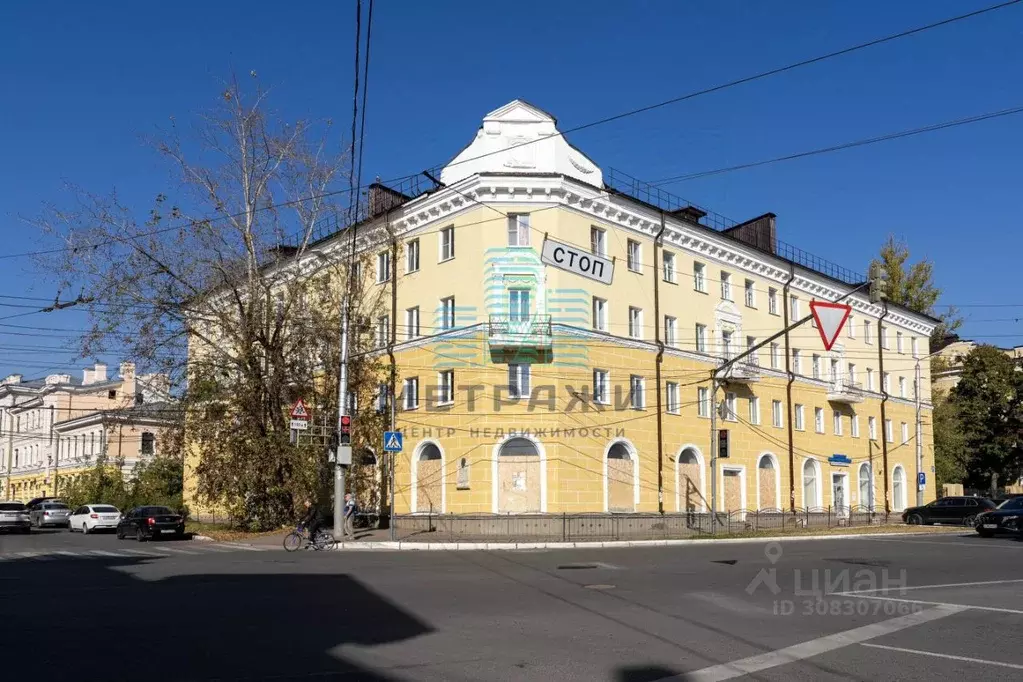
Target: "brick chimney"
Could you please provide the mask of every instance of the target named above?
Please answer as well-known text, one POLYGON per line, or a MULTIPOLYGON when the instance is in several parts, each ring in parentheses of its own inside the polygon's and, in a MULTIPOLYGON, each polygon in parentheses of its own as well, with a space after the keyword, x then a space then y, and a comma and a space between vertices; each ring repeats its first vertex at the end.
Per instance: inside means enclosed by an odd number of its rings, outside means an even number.
POLYGON ((768 213, 723 231, 727 235, 736 240, 772 254, 777 253, 776 220, 776 214, 768 213))

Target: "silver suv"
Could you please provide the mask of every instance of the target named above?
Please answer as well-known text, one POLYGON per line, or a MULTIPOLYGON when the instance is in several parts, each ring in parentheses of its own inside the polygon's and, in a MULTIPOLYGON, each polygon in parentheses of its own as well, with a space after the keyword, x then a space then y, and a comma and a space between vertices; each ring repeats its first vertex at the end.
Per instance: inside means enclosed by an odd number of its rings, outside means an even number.
POLYGON ((29 533, 31 524, 29 512, 24 504, 20 502, 10 501, 0 502, 0 530, 4 530, 14 532, 29 533))

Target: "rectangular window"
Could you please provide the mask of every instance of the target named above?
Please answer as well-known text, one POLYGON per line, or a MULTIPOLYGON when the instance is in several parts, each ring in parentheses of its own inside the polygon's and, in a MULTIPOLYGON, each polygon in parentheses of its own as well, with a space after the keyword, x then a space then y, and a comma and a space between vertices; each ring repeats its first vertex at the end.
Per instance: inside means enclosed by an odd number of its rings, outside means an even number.
POLYGON ((509 317, 512 322, 522 322, 528 320, 530 316, 530 291, 527 289, 509 289, 509 317))
POLYGON ((896 333, 896 349, 898 353, 903 353, 904 351, 903 336, 902 332, 898 331, 896 333))
POLYGON ((798 297, 794 295, 790 295, 790 322, 794 322, 800 320, 800 302, 798 297))
POLYGON ((675 317, 669 316, 665 316, 664 321, 664 342, 667 346, 674 347, 676 344, 677 321, 675 317))
POLYGON ((792 349, 792 370, 794 374, 798 375, 802 375, 801 366, 801 354, 799 349, 792 349))
POLYGON ((592 316, 593 330, 608 331, 607 312, 607 300, 593 296, 592 311, 592 316))
POLYGON ((642 338, 642 309, 629 306, 629 336, 632 338, 638 339, 642 338))
POLYGON ((529 214, 508 214, 508 245, 514 247, 525 247, 530 245, 530 218, 529 214))
POLYGON ((631 239, 627 240, 627 265, 629 270, 635 272, 640 272, 642 267, 641 254, 641 246, 639 242, 631 239))
POLYGON ((378 318, 376 340, 376 345, 379 347, 386 346, 389 339, 390 326, 389 315, 383 315, 378 318))
POLYGON ((733 347, 733 332, 729 331, 722 331, 721 336, 721 347, 722 357, 726 359, 731 359, 733 356, 734 345, 733 347))
POLYGON ((772 400, 772 422, 774 427, 779 428, 783 427, 783 409, 782 402, 778 400, 772 400))
POLYGON ((390 280, 390 251, 385 251, 378 254, 377 259, 377 264, 376 279, 377 283, 382 283, 390 280))
POLYGON ((442 229, 440 233, 440 261, 443 262, 454 258, 455 254, 455 243, 454 226, 449 226, 442 229))
POLYGON ((918 345, 918 337, 911 337, 911 350, 913 358, 919 358, 918 345))
POLYGON ((871 324, 869 320, 864 320, 863 325, 863 336, 865 344, 870 345, 872 344, 871 328, 871 324))
POLYGON ((769 314, 774 315, 778 315, 778 290, 772 287, 768 291, 769 314))
POLYGON ((756 301, 754 281, 746 278, 745 283, 745 306, 751 308, 756 308, 756 301))
POLYGON ((898 377, 899 393, 899 398, 906 398, 907 396, 906 387, 907 385, 905 377, 898 377))
POLYGON ((645 383, 643 378, 637 375, 630 375, 630 406, 634 409, 643 409, 645 406, 645 383))
POLYGON ((749 397, 749 423, 755 425, 760 425, 760 417, 759 398, 755 396, 749 397))
POLYGON ((840 378, 840 367, 838 359, 832 358, 830 361, 830 374, 828 378, 833 382, 837 382, 840 378))
POLYGON ((820 434, 823 434, 825 431, 824 418, 824 412, 823 408, 816 407, 814 409, 815 427, 815 431, 820 434))
POLYGON ((901 422, 900 426, 901 428, 901 443, 906 445, 909 441, 909 428, 907 422, 901 422))
POLYGON ((420 336, 420 314, 419 307, 417 306, 406 310, 406 334, 407 340, 412 340, 420 336))
POLYGON ((675 254, 670 252, 664 251, 662 254, 662 264, 663 278, 665 282, 676 283, 675 254))
POLYGON ((794 426, 795 430, 804 431, 804 406, 800 404, 796 404, 794 407, 794 426))
POLYGON ((812 354, 812 377, 815 379, 821 379, 821 357, 817 354, 812 354))
POLYGON ((605 404, 609 403, 609 376, 606 370, 595 369, 593 372, 593 399, 595 403, 605 404))
POLYGON ((721 300, 730 301, 732 300, 731 282, 731 274, 725 271, 721 271, 720 278, 721 276, 721 300))
POLYGON ((887 326, 885 326, 879 322, 878 324, 878 328, 880 336, 880 341, 882 348, 889 349, 889 331, 887 326))
POLYGON ((759 351, 751 351, 757 344, 757 338, 753 336, 746 336, 746 351, 750 353, 745 361, 753 365, 759 366, 759 351))
POLYGON ((408 241, 406 248, 406 272, 411 273, 419 270, 420 266, 420 242, 418 238, 408 241))
POLYGON ((708 388, 702 387, 698 387, 697 392, 698 414, 699 417, 709 418, 711 413, 710 396, 710 392, 708 388))
POLYGON ((666 392, 667 412, 678 415, 680 407, 678 382, 666 382, 666 392))
POLYGON ((441 317, 441 330, 449 330, 455 328, 455 297, 453 296, 441 299, 442 314, 441 317))
POLYGON ((872 440, 876 440, 877 436, 876 422, 876 418, 873 416, 868 416, 868 438, 872 440))
POLYGON ((854 414, 851 418, 851 436, 855 438, 859 438, 859 416, 854 414))
POLYGON ((873 392, 874 388, 874 371, 870 368, 866 368, 867 385, 867 389, 873 392))
POLYGON ((530 365, 525 363, 520 364, 508 364, 508 385, 509 397, 514 399, 523 398, 528 398, 530 394, 530 365))
POLYGON ((884 393, 890 393, 890 375, 887 371, 882 374, 882 389, 884 393))
POLYGON ((454 378, 454 370, 446 370, 438 373, 437 405, 449 404, 453 402, 454 378))
POLYGON ((706 266, 702 263, 698 262, 694 262, 693 266, 694 284, 694 290, 701 292, 707 292, 706 279, 706 266))
POLYGON ((419 382, 418 377, 405 378, 403 395, 404 399, 404 410, 410 410, 418 409, 419 404, 419 382))
POLYGON ((892 420, 886 418, 884 425, 885 433, 885 438, 888 443, 894 442, 892 420))
POLYGON ((737 421, 737 403, 736 394, 732 392, 726 392, 725 397, 725 410, 724 419, 728 421, 737 421))
POLYGON ((843 423, 842 416, 840 412, 836 410, 833 413, 833 426, 834 434, 838 436, 843 435, 843 423))
POLYGON ((779 369, 781 365, 781 357, 780 359, 781 351, 780 344, 772 342, 770 346, 771 369, 779 369))
POLYGON ((856 367, 855 363, 847 363, 847 374, 850 384, 855 384, 856 380, 856 367))
POLYGON ((593 226, 592 225, 590 230, 591 248, 591 253, 601 257, 606 257, 606 230, 593 226))
POLYGON ((856 332, 855 321, 854 316, 850 315, 846 321, 845 325, 847 333, 848 338, 852 339, 856 339, 856 332))

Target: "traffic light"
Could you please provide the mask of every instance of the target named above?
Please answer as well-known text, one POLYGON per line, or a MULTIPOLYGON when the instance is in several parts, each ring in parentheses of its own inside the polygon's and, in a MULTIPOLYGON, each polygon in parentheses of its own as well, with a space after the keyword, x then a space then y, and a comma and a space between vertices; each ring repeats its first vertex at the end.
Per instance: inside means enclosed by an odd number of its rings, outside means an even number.
POLYGON ((340 420, 340 445, 351 445, 351 417, 348 415, 343 415, 340 420))
POLYGON ((729 442, 728 437, 729 433, 727 429, 720 429, 718 432, 718 452, 717 454, 718 458, 729 458, 729 442))
POLYGON ((888 273, 880 263, 876 262, 871 264, 869 272, 869 298, 870 302, 875 304, 888 299, 888 273))

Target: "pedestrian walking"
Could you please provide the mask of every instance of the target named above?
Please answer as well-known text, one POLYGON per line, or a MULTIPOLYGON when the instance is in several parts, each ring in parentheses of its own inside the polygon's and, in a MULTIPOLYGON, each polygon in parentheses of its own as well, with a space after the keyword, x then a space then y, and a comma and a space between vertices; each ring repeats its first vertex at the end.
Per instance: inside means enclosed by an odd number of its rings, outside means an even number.
POLYGON ((344 523, 343 527, 345 536, 354 540, 355 539, 354 530, 354 518, 357 511, 357 506, 351 493, 345 494, 344 515, 344 523))

